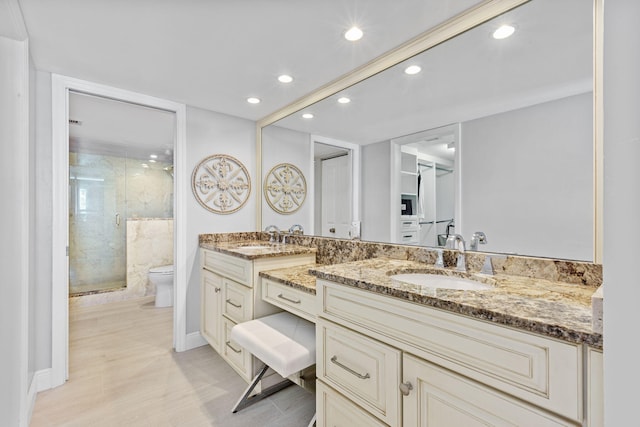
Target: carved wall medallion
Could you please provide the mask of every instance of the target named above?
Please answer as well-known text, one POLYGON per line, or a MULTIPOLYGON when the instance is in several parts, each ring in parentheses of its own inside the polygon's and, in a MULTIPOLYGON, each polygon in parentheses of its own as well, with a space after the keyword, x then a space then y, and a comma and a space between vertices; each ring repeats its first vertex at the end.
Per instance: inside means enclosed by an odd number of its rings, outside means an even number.
POLYGON ((264 190, 265 198, 270 207, 275 211, 282 214, 290 214, 296 212, 302 205, 306 197, 307 188, 304 176, 300 170, 294 165, 287 163, 283 163, 275 166, 270 170, 266 177, 264 184, 264 190))
POLYGON ((237 211, 245 205, 251 192, 251 183, 249 173, 243 164, 234 157, 222 154, 216 154, 203 159, 194 170, 192 176, 192 189, 197 201, 206 209, 217 214, 229 214, 237 211))

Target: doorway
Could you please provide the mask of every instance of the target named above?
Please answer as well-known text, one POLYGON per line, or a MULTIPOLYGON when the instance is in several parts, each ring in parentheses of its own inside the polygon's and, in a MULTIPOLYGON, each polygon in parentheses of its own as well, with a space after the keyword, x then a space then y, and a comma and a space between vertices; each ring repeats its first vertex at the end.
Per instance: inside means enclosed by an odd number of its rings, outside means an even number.
POLYGON ((175 134, 175 113, 97 96, 71 91, 69 97, 69 291, 73 304, 90 305, 154 294, 155 290, 146 282, 148 269, 173 264, 173 157, 175 134))
POLYGON ((53 141, 52 162, 53 181, 52 278, 51 349, 52 367, 50 373, 50 386, 54 387, 64 384, 68 377, 69 277, 69 102, 70 93, 75 92, 167 111, 175 114, 174 153, 174 250, 174 275, 173 344, 176 351, 184 351, 197 345, 190 346, 187 341, 186 326, 186 285, 187 281, 186 260, 186 190, 188 186, 189 175, 186 169, 186 105, 133 92, 59 75, 52 74, 52 137, 53 141))
POLYGON ((360 220, 359 216, 360 208, 360 149, 359 145, 320 136, 311 136, 311 150, 313 169, 313 228, 312 233, 326 237, 356 239, 360 238, 360 220))

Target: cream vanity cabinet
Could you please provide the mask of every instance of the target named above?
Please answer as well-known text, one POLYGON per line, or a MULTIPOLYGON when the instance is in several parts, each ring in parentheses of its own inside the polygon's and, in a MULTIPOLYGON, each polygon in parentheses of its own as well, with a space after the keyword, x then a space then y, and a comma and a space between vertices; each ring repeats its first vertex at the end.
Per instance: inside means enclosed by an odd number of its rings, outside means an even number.
MULTIPOLYGON (((565 426, 598 425, 597 414, 590 416, 584 407, 586 373, 582 345, 573 344, 361 290, 318 279, 316 285, 318 300, 318 319, 316 331, 318 392, 317 401, 318 426, 348 425, 335 421, 337 412, 355 420, 375 419, 369 424, 350 424, 355 425, 423 426, 565 426)), ((601 354, 596 350, 591 353, 591 371, 598 371, 601 354)), ((596 400, 601 398, 596 377, 591 395, 596 400)))
POLYGON ((231 329, 235 324, 261 317, 281 311, 281 309, 263 300, 259 276, 260 271, 315 263, 315 253, 276 256, 252 259, 247 259, 201 248, 201 334, 207 341, 238 374, 249 383, 261 366, 254 357, 229 338, 231 329))

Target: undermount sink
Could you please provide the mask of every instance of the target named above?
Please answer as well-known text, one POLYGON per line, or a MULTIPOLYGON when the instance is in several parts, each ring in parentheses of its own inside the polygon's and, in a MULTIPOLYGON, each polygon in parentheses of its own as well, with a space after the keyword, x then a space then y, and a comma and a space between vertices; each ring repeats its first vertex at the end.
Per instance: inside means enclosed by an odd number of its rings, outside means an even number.
POLYGON ((390 276, 393 281, 400 282, 427 288, 433 288, 459 290, 485 290, 492 289, 492 286, 484 283, 473 280, 460 277, 425 273, 408 273, 406 274, 398 274, 390 276))
POLYGON ((240 249, 245 249, 249 250, 258 249, 263 249, 270 248, 270 245, 249 245, 245 246, 241 246, 237 248, 240 249))

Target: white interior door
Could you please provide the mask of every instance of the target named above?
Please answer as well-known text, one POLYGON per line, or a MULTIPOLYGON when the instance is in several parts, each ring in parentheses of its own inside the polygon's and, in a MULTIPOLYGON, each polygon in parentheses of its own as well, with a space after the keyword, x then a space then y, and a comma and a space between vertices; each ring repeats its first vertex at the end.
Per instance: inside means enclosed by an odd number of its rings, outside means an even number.
POLYGON ((340 238, 350 238, 349 234, 352 214, 351 213, 351 175, 350 158, 347 154, 336 158, 322 160, 322 236, 340 238))

